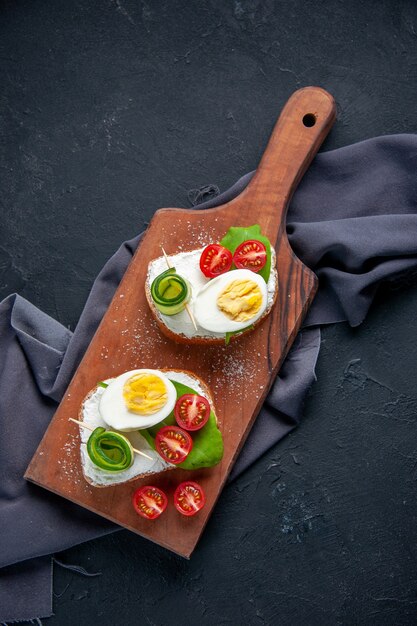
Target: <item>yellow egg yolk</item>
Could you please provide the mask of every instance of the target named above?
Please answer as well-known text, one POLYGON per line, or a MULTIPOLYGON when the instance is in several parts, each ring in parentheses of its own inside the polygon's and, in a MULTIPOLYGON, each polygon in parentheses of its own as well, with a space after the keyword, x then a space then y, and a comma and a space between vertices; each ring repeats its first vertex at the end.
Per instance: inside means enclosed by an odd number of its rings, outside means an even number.
POLYGON ((224 290, 217 296, 217 307, 230 319, 237 322, 245 322, 251 320, 258 312, 262 304, 262 294, 258 284, 250 280, 237 279, 228 284, 224 290))
POLYGON ((153 373, 138 373, 129 378, 125 383, 123 389, 123 397, 128 410, 137 414, 146 415, 154 414, 162 408, 167 402, 168 398, 168 394, 166 386, 163 380, 153 373))

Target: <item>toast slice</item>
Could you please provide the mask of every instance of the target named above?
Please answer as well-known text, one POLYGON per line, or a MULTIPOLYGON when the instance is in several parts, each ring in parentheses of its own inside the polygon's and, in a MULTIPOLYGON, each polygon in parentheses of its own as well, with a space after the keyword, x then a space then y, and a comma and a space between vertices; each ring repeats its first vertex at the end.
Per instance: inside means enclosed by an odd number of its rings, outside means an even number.
MULTIPOLYGON (((219 333, 211 332, 197 325, 196 331, 188 314, 185 310, 175 315, 169 316, 163 314, 156 308, 151 295, 151 286, 154 279, 167 269, 166 259, 162 256, 149 262, 145 288, 146 297, 151 311, 162 333, 170 339, 178 343, 189 344, 210 344, 225 345, 226 333, 219 333)), ((189 282, 192 288, 192 295, 189 305, 192 310, 195 294, 210 281, 202 273, 199 266, 199 259, 204 248, 179 253, 168 257, 171 266, 175 268, 178 273, 189 282)), ((278 277, 276 267, 276 257, 275 250, 271 247, 271 269, 267 287, 267 305, 263 315, 252 325, 229 338, 233 341, 257 327, 269 314, 276 301, 278 293, 278 277)))
MULTIPOLYGON (((103 487, 116 485, 175 469, 175 465, 166 462, 160 456, 150 445, 140 431, 125 432, 121 433, 128 438, 133 447, 144 452, 151 457, 152 461, 136 454, 132 466, 125 470, 118 472, 105 471, 94 465, 88 454, 86 444, 91 433, 88 429, 79 426, 81 443, 80 448, 81 463, 84 479, 94 487, 103 487)), ((93 428, 101 427, 108 428, 101 417, 99 411, 99 405, 100 399, 105 389, 98 385, 87 394, 80 408, 78 420, 93 428)), ((206 397, 214 414, 216 414, 211 394, 207 385, 196 375, 187 371, 168 369, 162 369, 158 370, 162 372, 171 380, 181 383, 190 387, 198 393, 206 397)), ((105 380, 108 384, 112 379, 105 380)))

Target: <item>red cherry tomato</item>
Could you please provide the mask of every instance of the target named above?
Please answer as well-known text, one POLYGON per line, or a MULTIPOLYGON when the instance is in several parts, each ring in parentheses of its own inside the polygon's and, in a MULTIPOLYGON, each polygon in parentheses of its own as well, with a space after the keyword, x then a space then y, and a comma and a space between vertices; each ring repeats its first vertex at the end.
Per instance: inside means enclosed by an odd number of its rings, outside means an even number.
POLYGON ((181 428, 190 431, 195 431, 201 429, 208 421, 210 414, 210 405, 207 399, 201 395, 193 394, 184 394, 177 400, 174 411, 176 421, 181 428))
POLYGON ((205 495, 203 489, 197 482, 187 481, 180 484, 177 488, 174 494, 174 505, 180 513, 186 516, 193 516, 205 506, 205 495))
POLYGON ((185 431, 175 426, 165 426, 158 431, 155 438, 155 442, 156 448, 161 457, 166 461, 173 464, 178 464, 185 460, 192 448, 193 444, 191 436, 185 431))
POLYGON ((226 248, 218 244, 209 244, 203 251, 200 258, 200 268, 204 275, 209 278, 213 278, 226 272, 232 267, 232 253, 226 248))
POLYGON ((257 240, 248 240, 239 245, 235 251, 233 257, 233 262, 238 269, 248 269, 254 272, 258 272, 265 266, 267 258, 266 248, 264 244, 257 240))
POLYGON ((141 516, 146 519, 153 520, 160 516, 166 508, 168 501, 166 494, 159 488, 152 486, 143 486, 135 491, 132 497, 132 500, 135 511, 141 516))

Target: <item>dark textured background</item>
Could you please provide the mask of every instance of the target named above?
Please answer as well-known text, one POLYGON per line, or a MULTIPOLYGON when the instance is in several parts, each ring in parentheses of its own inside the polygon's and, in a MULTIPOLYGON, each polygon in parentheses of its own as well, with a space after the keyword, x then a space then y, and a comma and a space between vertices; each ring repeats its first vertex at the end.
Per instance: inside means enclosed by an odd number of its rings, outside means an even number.
MULTIPOLYGON (((323 149, 331 149, 383 133, 414 132, 417 127, 417 5, 412 1, 241 1, 37 0, 0 2, 0 167, 1 175, 0 298, 15 290, 73 329, 96 273, 121 241, 136 235, 159 206, 188 206, 187 191, 212 182, 224 189, 257 164, 273 124, 285 100, 298 87, 315 83, 331 91, 338 103, 338 121, 323 149)), ((317 381, 310 392, 303 425, 225 490, 193 559, 189 563, 125 531, 58 555, 61 560, 103 574, 93 579, 55 568, 55 616, 46 623, 53 625, 134 624, 195 626, 248 625, 417 624, 417 455, 416 286, 413 280, 397 289, 383 288, 364 326, 353 330, 342 324, 324 329, 317 381)))

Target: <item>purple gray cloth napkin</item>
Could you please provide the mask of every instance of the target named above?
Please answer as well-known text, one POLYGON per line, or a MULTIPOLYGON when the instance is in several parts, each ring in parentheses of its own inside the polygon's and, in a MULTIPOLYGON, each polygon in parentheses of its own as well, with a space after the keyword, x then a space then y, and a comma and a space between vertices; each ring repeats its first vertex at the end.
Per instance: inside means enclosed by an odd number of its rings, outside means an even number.
MULTIPOLYGON (((366 315, 379 284, 383 281, 394 280, 417 267, 417 135, 399 135, 378 138, 318 155, 300 184, 288 211, 287 230, 294 252, 319 276, 320 288, 303 327, 282 368, 233 471, 231 480, 297 425, 301 417, 303 401, 312 382, 320 343, 319 325, 347 320, 352 326, 360 324, 366 315)), ((24 481, 23 474, 132 257, 139 240, 140 236, 122 244, 97 277, 74 334, 16 294, 8 297, 0 305, 0 427, 1 431, 0 462, 1 473, 0 492, 0 622, 46 617, 52 614, 51 554, 117 529, 113 524, 63 499, 24 481)), ((251 178, 252 173, 243 177, 228 191, 200 205, 201 209, 220 204, 240 193, 251 178)))

